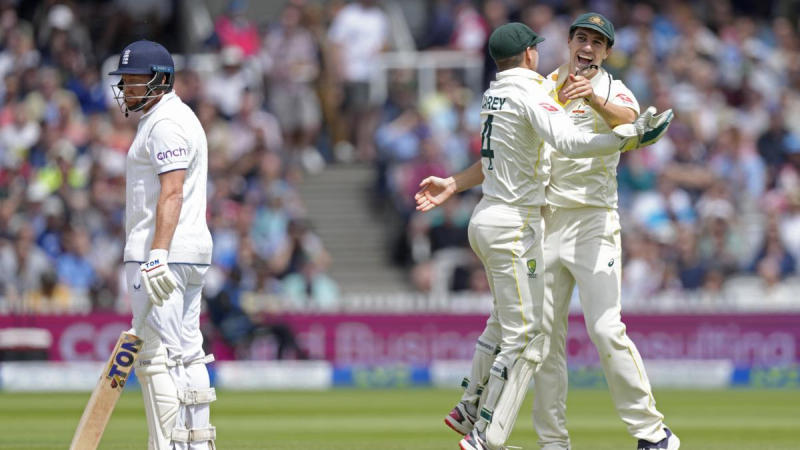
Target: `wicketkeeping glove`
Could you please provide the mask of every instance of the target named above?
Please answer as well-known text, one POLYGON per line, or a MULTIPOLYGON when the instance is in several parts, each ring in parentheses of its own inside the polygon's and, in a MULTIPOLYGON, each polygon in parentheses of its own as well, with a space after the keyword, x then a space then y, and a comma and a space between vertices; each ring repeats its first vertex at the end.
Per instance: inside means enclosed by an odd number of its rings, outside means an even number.
POLYGON ((646 111, 638 116, 634 123, 619 125, 612 130, 615 135, 622 139, 620 146, 620 151, 623 152, 651 145, 658 141, 666 132, 674 116, 672 110, 670 109, 656 115, 656 107, 650 106, 646 111))
POLYGON ((152 249, 149 254, 149 260, 140 266, 142 283, 145 287, 149 299, 155 306, 161 306, 175 288, 176 282, 168 266, 167 261, 168 251, 163 249, 152 249))

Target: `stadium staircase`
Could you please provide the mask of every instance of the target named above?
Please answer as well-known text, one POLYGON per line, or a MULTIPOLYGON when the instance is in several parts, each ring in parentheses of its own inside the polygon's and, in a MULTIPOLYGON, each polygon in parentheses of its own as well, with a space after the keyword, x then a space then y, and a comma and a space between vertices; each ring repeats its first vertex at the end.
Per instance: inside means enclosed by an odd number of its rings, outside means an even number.
POLYGON ((299 186, 299 192, 307 208, 312 228, 321 238, 333 261, 327 272, 339 285, 343 294, 395 293, 408 292, 410 287, 405 271, 392 265, 388 257, 389 235, 385 222, 372 208, 373 203, 370 191, 375 174, 374 168, 368 165, 337 164, 329 166, 319 174, 307 176, 299 186))

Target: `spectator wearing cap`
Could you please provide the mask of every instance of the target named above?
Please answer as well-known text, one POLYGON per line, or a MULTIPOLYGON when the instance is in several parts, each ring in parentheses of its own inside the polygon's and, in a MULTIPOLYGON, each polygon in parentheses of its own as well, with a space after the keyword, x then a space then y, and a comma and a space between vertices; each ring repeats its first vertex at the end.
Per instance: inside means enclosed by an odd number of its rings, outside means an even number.
POLYGON ((37 39, 39 47, 42 51, 43 61, 47 64, 57 65, 61 60, 61 56, 72 49, 78 49, 78 55, 82 56, 89 53, 91 48, 91 40, 86 25, 77 20, 71 6, 63 3, 56 3, 51 6, 43 16, 43 20, 38 25, 37 39))
POLYGON ((245 91, 258 88, 255 74, 245 67, 245 55, 241 48, 236 46, 226 46, 221 50, 220 55, 221 70, 217 72, 208 79, 205 86, 205 93, 208 99, 216 106, 223 117, 229 120, 239 113, 245 91))

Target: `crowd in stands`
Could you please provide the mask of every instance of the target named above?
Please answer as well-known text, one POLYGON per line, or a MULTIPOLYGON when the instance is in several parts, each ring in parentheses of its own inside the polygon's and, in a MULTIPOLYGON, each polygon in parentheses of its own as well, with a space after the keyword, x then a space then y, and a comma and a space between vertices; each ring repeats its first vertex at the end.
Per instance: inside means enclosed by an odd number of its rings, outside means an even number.
MULTIPOLYGON (((673 108, 677 116, 666 138, 647 150, 624 154, 617 173, 623 234, 623 303, 646 305, 665 292, 695 298, 699 302, 725 302, 731 289, 750 295, 754 304, 795 302, 785 281, 797 276, 800 256, 800 43, 798 39, 798 10, 789 2, 765 2, 759 5, 727 0, 704 2, 577 2, 575 9, 555 2, 486 2, 437 2, 422 34, 424 48, 445 47, 483 53, 491 29, 510 20, 524 21, 547 39, 540 46, 539 72, 546 75, 566 61, 568 28, 574 17, 593 6, 616 25, 616 42, 604 67, 627 84, 642 105, 654 105, 660 110, 673 108)), ((486 289, 479 263, 468 252, 453 253, 453 249, 469 249, 465 229, 478 194, 468 192, 457 202, 424 215, 414 213, 409 198, 421 176, 451 174, 479 158, 480 130, 477 120, 479 93, 467 91, 455 73, 440 73, 437 95, 412 103, 397 85, 376 134, 384 191, 407 224, 395 250, 396 262, 409 266, 418 289, 431 289, 440 260, 457 260, 455 275, 446 279, 453 290, 486 289)), ((493 65, 487 60, 486 80, 493 76, 493 65)))
MULTIPOLYGON (((340 288, 324 273, 332 259, 309 223, 297 186, 332 163, 374 164, 376 209, 404 225, 391 244, 394 263, 407 267, 413 288, 425 293, 434 288, 437 261, 447 257, 453 262, 447 288, 458 292, 486 292, 488 288, 480 263, 468 249, 466 225, 480 192, 470 191, 428 215, 413 212, 413 194, 424 175, 446 175, 464 168, 480 156, 479 92, 468 87, 461 70, 440 70, 436 75, 436 92, 420 99, 413 70, 391 72, 385 101, 377 103, 369 84, 381 52, 392 49, 394 22, 383 3, 373 0, 323 2, 290 0, 267 18, 250 15, 248 1, 231 0, 203 34, 201 26, 185 33, 188 21, 175 2, 0 1, 0 232, 0 312, 67 312, 125 308, 122 266, 125 157, 136 128, 136 116, 126 119, 111 98, 110 80, 100 66, 129 42, 142 37, 158 41, 177 54, 214 54, 218 63, 210 70, 197 68, 188 57, 178 71, 175 91, 195 110, 209 138, 209 223, 214 241, 213 273, 208 276, 209 299, 247 290, 288 298, 297 305, 335 302, 340 288)), ((547 39, 540 46, 540 73, 547 74, 567 59, 567 29, 573 17, 591 7, 609 17, 617 28, 616 44, 604 67, 631 88, 640 104, 674 109, 677 116, 666 138, 650 149, 625 154, 617 171, 623 224, 624 302, 646 302, 663 292, 702 292, 712 299, 730 280, 744 274, 756 276, 765 293, 780 289, 796 273, 800 251, 800 55, 797 11, 790 2, 686 1, 650 2, 530 2, 519 0, 419 0, 400 4, 418 50, 456 50, 485 56, 484 83, 493 78, 495 69, 484 48, 492 29, 510 20, 524 21, 547 39)))
MULTIPOLYGON (((138 114, 126 119, 111 97, 111 81, 100 69, 106 58, 114 61, 125 44, 144 37, 164 43, 175 54, 182 54, 180 33, 169 32, 180 22, 171 2, 46 2, 0 2, 0 129, 0 312, 31 313, 87 312, 93 310, 124 310, 128 307, 122 273, 126 154, 136 130, 138 114)), ((247 2, 233 0, 215 20, 207 36, 198 43, 197 53, 217 54, 218 67, 210 71, 196 70, 189 58, 179 69, 174 87, 178 95, 195 110, 207 134, 209 145, 209 187, 208 220, 214 242, 213 269, 207 282, 208 298, 231 297, 228 280, 235 273, 237 289, 279 296, 300 305, 321 298, 330 302, 338 297, 338 287, 324 272, 331 260, 309 221, 296 187, 307 173, 319 172, 326 163, 319 147, 322 111, 314 84, 321 74, 320 43, 327 25, 313 26, 313 20, 328 21, 305 12, 303 5, 287 4, 278 17, 256 20, 246 15, 247 2)))

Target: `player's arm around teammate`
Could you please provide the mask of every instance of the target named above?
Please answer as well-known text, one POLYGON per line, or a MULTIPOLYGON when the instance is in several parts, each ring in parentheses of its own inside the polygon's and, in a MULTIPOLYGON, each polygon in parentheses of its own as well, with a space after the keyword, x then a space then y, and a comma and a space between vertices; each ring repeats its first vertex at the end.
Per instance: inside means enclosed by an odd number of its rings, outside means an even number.
POLYGON ((530 377, 549 348, 547 331, 542 326, 544 293, 542 280, 537 273, 537 262, 542 263, 540 207, 544 204, 544 188, 546 180, 546 156, 543 152, 544 143, 564 148, 571 157, 610 155, 639 146, 643 129, 652 124, 648 116, 641 120, 635 137, 630 133, 601 135, 577 131, 561 107, 554 103, 542 86, 545 81, 535 70, 538 60, 535 45, 542 40, 526 26, 518 23, 504 25, 493 32, 488 46, 499 68, 497 79, 484 94, 481 114, 483 124, 481 161, 455 176, 445 179, 430 177, 423 181, 416 197, 419 210, 429 210, 459 191, 482 182, 484 196, 473 213, 469 227, 470 245, 484 264, 495 301, 484 331, 477 341, 471 374, 464 382, 465 390, 462 400, 446 419, 446 423, 462 434, 468 434, 460 443, 463 450, 477 450, 502 448, 512 429, 530 377))

